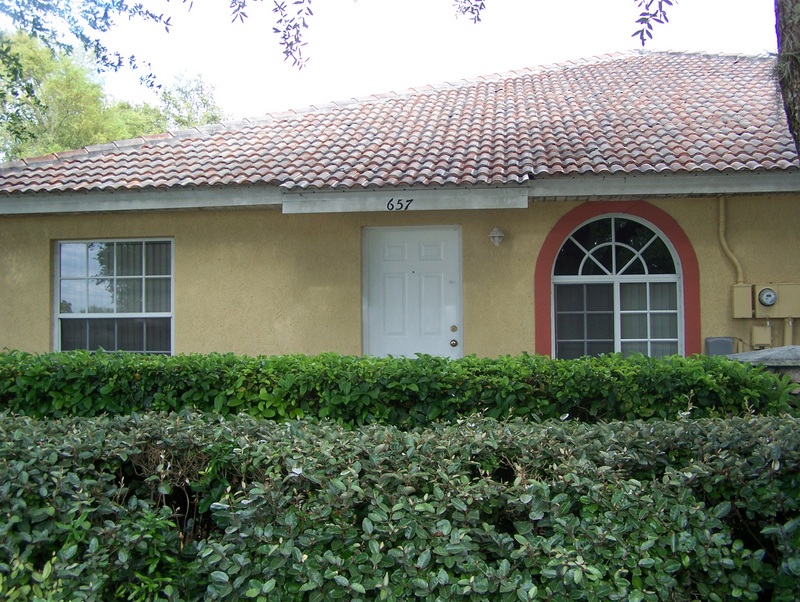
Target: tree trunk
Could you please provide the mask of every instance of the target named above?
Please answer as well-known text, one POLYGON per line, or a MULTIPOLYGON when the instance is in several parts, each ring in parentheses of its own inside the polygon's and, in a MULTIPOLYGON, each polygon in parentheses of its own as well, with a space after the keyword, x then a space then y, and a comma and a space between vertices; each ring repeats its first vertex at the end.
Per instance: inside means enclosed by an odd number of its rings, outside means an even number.
POLYGON ((789 127, 794 140, 798 154, 800 158, 800 0, 775 0, 776 27, 778 46, 777 75, 789 127))

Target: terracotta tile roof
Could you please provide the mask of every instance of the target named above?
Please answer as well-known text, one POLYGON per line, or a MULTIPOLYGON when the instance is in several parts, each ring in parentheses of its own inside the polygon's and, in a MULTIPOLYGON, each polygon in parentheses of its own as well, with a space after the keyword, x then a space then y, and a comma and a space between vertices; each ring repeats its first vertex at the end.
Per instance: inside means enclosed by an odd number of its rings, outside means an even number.
POLYGON ((102 145, 0 166, 0 192, 77 191, 258 184, 279 186, 285 189, 360 189, 387 186, 447 186, 516 184, 550 175, 659 172, 676 173, 796 169, 799 165, 773 77, 773 58, 635 52, 430 87, 249 120, 102 145))

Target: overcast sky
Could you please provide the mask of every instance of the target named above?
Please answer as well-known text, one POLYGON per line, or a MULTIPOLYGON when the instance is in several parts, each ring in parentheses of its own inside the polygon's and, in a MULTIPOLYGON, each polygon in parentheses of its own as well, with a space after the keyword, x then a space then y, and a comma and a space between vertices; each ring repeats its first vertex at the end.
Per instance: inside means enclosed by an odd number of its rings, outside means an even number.
MULTIPOLYGON (((215 87, 216 98, 229 118, 234 119, 387 92, 401 92, 409 88, 639 48, 639 41, 631 37, 639 11, 636 0, 487 0, 481 24, 456 17, 451 0, 313 0, 314 15, 306 34, 308 65, 300 71, 284 60, 273 27, 272 0, 257 1, 248 8, 249 19, 244 23, 231 23, 227 0, 196 0, 191 8, 174 0, 161 9, 172 16, 173 27, 169 34, 157 27, 124 21, 114 30, 111 43, 148 61, 165 83, 178 74, 199 75, 215 87)), ((774 0, 678 0, 669 11, 670 23, 656 28, 654 40, 645 47, 654 50, 704 51, 715 53, 760 54, 776 52, 774 0)), ((149 100, 130 72, 106 77, 106 89, 118 99, 149 100)), ((143 0, 146 7, 157 7, 162 0, 143 0)))

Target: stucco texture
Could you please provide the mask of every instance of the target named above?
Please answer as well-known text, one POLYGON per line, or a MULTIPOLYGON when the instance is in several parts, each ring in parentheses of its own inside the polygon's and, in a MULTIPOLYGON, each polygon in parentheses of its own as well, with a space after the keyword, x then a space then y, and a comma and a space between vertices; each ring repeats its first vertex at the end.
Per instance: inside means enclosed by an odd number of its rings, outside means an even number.
MULTIPOLYGON (((732 286, 737 283, 737 272, 733 261, 725 254, 720 238, 720 222, 723 226, 725 239, 732 253, 741 266, 741 277, 746 284, 800 282, 800 199, 795 195, 779 195, 771 197, 739 196, 724 197, 724 214, 720 210, 720 199, 687 199, 677 202, 666 201, 652 202, 677 220, 691 242, 699 261, 702 339, 709 337, 732 336, 742 341, 744 350, 750 350, 750 331, 752 327, 767 325, 764 319, 732 319, 732 286)), ((792 341, 784 341, 782 319, 772 323, 772 345, 791 345, 792 341)))
MULTIPOLYGON (((249 354, 315 353, 333 351, 354 355, 362 352, 362 230, 367 227, 456 225, 460 227, 462 257, 463 353, 488 356, 535 351, 534 266, 546 237, 559 220, 582 204, 577 202, 535 202, 527 209, 502 210, 284 215, 276 208, 0 217, 0 347, 42 352, 54 349, 54 250, 56 241, 69 240, 168 237, 174 240, 174 352, 179 353, 219 351, 249 354), (503 244, 496 248, 487 237, 495 225, 507 233, 503 244)), ((796 196, 769 197, 730 197, 726 209, 726 234, 730 248, 739 259, 747 282, 800 282, 800 204, 796 196)), ((650 202, 677 221, 694 249, 699 266, 700 336, 736 336, 748 342, 750 327, 762 321, 731 319, 731 287, 736 281, 736 271, 721 247, 719 236, 719 201, 715 198, 683 198, 650 202)), ((782 344, 782 329, 777 328, 776 344, 782 344)))

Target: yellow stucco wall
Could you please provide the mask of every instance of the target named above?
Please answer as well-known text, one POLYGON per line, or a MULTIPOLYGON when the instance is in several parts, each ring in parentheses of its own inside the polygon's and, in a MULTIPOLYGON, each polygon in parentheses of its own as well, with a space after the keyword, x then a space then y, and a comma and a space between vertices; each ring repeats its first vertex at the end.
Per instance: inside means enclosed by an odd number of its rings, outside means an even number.
MULTIPOLYGON (((731 250, 741 264, 744 281, 749 284, 776 282, 789 282, 800 283, 800 198, 796 195, 781 195, 769 197, 726 197, 725 225, 726 239, 731 250)), ((737 280, 736 270, 731 260, 725 255, 719 238, 720 208, 719 199, 686 199, 679 202, 662 201, 653 203, 674 217, 690 239, 699 260, 702 337, 733 336, 742 340, 749 351, 750 330, 753 325, 766 325, 766 320, 754 319, 750 320, 732 319, 732 286, 737 280)), ((783 341, 783 320, 776 320, 772 325, 772 345, 795 344, 800 338, 800 322, 795 329, 793 341, 783 341)))
MULTIPOLYGON (((504 210, 302 215, 284 215, 277 209, 252 209, 0 217, 0 347, 42 352, 53 349, 53 245, 58 240, 157 237, 174 238, 175 349, 176 353, 222 351, 251 354, 339 352, 358 355, 362 349, 361 306, 362 228, 386 226, 457 225, 461 227, 462 251, 464 352, 488 356, 534 350, 534 268, 537 255, 550 229, 564 214, 578 206, 578 202, 539 202, 524 210, 504 210), (495 225, 505 231, 507 237, 501 247, 493 247, 486 236, 495 225)), ((800 282, 800 199, 796 196, 732 197, 727 201, 727 240, 742 264, 747 282, 800 282)), ((671 215, 681 225, 693 245, 700 264, 702 337, 734 335, 749 341, 749 328, 756 321, 731 319, 730 286, 737 280, 734 267, 723 251, 718 237, 719 205, 717 199, 664 199, 651 203, 671 215)), ((782 344, 782 327, 776 328, 775 344, 782 344)))

